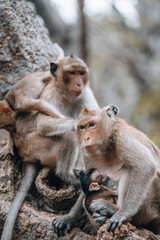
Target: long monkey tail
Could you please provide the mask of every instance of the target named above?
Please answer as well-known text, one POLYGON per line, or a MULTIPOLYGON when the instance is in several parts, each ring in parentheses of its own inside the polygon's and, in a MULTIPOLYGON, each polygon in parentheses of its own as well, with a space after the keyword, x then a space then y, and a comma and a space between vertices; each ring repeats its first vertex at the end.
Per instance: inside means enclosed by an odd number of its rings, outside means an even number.
POLYGON ((1 240, 10 240, 12 237, 12 233, 15 222, 16 219, 20 208, 31 186, 37 174, 37 169, 36 165, 30 164, 26 164, 25 167, 25 173, 23 178, 19 189, 12 203, 8 213, 7 218, 5 222, 1 238, 1 240))

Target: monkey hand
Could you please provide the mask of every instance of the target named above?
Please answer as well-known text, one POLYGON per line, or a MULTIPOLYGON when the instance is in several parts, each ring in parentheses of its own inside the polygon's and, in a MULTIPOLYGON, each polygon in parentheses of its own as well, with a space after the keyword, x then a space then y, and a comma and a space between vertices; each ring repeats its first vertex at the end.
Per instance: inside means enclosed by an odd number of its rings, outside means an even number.
POLYGON ((107 225, 107 231, 110 232, 110 231, 113 232, 114 232, 114 231, 117 227, 120 228, 122 224, 128 220, 129 220, 129 218, 128 214, 125 214, 125 212, 121 210, 117 211, 110 219, 108 224, 107 225))
POLYGON ((91 210, 93 213, 93 219, 96 224, 101 225, 105 222, 107 218, 109 218, 117 211, 117 207, 113 204, 108 201, 107 201, 103 199, 97 199, 92 201, 90 206, 91 210))
POLYGON ((13 156, 14 155, 13 151, 13 147, 12 147, 7 144, 7 145, 0 150, 0 159, 3 160, 7 157, 7 155, 11 154, 13 156))
POLYGON ((73 122, 73 126, 72 131, 76 131, 77 120, 74 119, 73 122))
POLYGON ((75 127, 77 122, 78 121, 69 117, 65 117, 65 120, 68 121, 69 125, 70 125, 71 129, 68 130, 75 131, 75 127))
POLYGON ((61 216, 54 219, 52 223, 53 229, 54 227, 54 232, 56 233, 58 237, 63 236, 64 236, 64 231, 66 228, 69 233, 71 229, 74 226, 75 220, 73 217, 68 214, 61 216))

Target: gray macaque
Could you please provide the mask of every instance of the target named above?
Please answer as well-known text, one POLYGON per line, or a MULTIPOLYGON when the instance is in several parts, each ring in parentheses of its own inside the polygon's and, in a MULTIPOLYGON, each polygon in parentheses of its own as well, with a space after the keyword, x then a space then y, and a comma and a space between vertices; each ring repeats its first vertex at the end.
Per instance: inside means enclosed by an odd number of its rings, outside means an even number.
POLYGON ((130 221, 137 226, 143 226, 151 228, 155 233, 160 233, 160 150, 146 135, 129 125, 122 119, 114 115, 118 112, 118 108, 109 105, 109 106, 96 110, 92 110, 84 109, 79 116, 76 129, 83 153, 86 167, 86 169, 95 168, 106 172, 109 177, 114 181, 118 181, 119 185, 118 190, 118 200, 117 205, 108 205, 105 200, 99 199, 92 201, 90 207, 93 212, 93 217, 96 222, 102 224, 108 216, 110 219, 106 229, 109 231, 114 231, 116 227, 120 227, 125 221, 130 221))

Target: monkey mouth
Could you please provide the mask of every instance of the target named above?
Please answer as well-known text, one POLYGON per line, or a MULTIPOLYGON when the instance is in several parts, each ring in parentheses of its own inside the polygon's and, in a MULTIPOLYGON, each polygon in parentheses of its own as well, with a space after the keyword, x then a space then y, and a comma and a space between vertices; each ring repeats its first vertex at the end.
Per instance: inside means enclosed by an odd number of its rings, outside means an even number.
POLYGON ((69 91, 72 95, 72 93, 75 94, 80 95, 82 93, 82 89, 76 89, 78 90, 67 87, 68 93, 69 91))
POLYGON ((103 183, 105 183, 107 181, 108 177, 107 175, 103 174, 101 181, 103 183))
POLYGON ((88 144, 83 146, 85 147, 83 148, 91 148, 97 145, 98 144, 88 144))
POLYGON ((78 94, 78 95, 82 93, 82 91, 76 90, 71 90, 71 92, 78 94))

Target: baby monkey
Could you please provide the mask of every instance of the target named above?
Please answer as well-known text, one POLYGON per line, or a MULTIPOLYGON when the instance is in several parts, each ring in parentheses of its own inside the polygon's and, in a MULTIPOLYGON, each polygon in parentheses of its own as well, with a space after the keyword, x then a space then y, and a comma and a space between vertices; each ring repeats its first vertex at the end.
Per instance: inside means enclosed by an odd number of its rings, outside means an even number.
MULTIPOLYGON (((109 205, 109 203, 113 204, 117 204, 118 193, 117 192, 117 185, 115 185, 112 187, 108 187, 109 183, 110 180, 108 176, 106 175, 101 171, 99 171, 95 168, 92 168, 87 171, 80 170, 78 169, 74 169, 74 173, 76 177, 80 180, 81 187, 86 196, 85 197, 83 202, 83 206, 92 224, 97 228, 100 226, 94 223, 92 217, 93 213, 90 207, 91 204, 93 200, 98 199, 103 199, 107 201, 109 205)), ((110 217, 112 216, 107 216, 110 217)))

